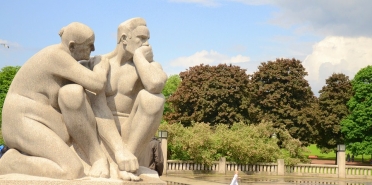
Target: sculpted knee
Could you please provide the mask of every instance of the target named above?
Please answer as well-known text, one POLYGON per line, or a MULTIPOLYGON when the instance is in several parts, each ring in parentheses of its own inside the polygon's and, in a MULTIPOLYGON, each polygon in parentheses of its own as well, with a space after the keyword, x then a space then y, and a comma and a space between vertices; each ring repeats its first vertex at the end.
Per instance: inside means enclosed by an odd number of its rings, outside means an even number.
POLYGON ((76 109, 80 108, 85 100, 85 92, 83 87, 79 85, 75 84, 70 84, 62 87, 59 91, 58 98, 58 102, 61 107, 63 107, 71 109, 76 109))
POLYGON ((141 90, 138 95, 137 98, 140 98, 140 105, 146 113, 153 115, 163 111, 164 108, 165 98, 163 94, 152 94, 145 90, 141 90))

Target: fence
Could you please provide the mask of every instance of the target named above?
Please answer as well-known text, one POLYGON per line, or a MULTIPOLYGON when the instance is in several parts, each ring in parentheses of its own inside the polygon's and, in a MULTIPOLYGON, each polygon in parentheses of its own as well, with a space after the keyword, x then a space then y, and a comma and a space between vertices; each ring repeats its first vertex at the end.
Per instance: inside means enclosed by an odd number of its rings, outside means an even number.
POLYGON ((207 173, 232 174, 236 170, 249 174, 278 175, 312 176, 326 177, 355 178, 359 178, 372 179, 372 167, 364 166, 346 166, 344 163, 340 165, 331 165, 309 164, 299 164, 292 166, 284 165, 284 160, 279 159, 277 163, 270 163, 248 164, 237 164, 228 162, 222 157, 221 160, 213 163, 211 166, 206 166, 189 161, 167 160, 166 171, 167 174, 182 173, 207 173), (343 177, 342 175, 343 171, 345 173, 343 177))

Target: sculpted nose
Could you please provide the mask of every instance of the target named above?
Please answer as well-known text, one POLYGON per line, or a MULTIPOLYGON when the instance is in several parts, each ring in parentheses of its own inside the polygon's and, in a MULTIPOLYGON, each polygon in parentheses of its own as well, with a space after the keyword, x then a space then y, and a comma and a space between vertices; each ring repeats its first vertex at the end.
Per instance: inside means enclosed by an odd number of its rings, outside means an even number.
POLYGON ((93 45, 92 44, 91 51, 95 51, 95 46, 93 45))
POLYGON ((143 46, 149 46, 149 44, 148 39, 146 42, 141 45, 143 46))

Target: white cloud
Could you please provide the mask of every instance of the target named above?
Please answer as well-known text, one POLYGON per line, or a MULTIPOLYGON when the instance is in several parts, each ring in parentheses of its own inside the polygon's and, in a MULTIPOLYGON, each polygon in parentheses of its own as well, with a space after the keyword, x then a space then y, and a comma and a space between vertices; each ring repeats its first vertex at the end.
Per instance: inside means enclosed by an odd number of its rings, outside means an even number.
POLYGON ((323 40, 313 46, 313 50, 311 54, 307 56, 303 63, 304 66, 309 74, 307 78, 313 88, 315 94, 325 85, 325 80, 334 73, 343 73, 349 76, 351 80, 357 72, 362 68, 368 65, 372 65, 372 38, 362 37, 355 38, 347 37, 339 37, 333 36, 331 37, 327 37, 323 40))
POLYGON ((203 64, 208 64, 212 65, 222 63, 232 64, 245 62, 249 62, 250 58, 246 56, 239 55, 231 57, 226 55, 224 55, 212 50, 209 52, 205 50, 200 51, 190 56, 178 58, 170 62, 171 66, 178 66, 189 67, 198 65, 203 64))
MULTIPOLYGON (((302 32, 304 31, 315 32, 326 36, 330 35, 345 36, 372 36, 372 25, 367 22, 372 22, 372 11, 370 11, 370 7, 372 7, 372 1, 368 0, 343 1, 337 0, 318 0, 304 1, 282 0, 265 0, 264 3, 273 5, 279 7, 280 11, 275 13, 272 23, 284 26, 296 26, 298 31, 302 32)), ((253 1, 249 0, 239 0, 248 3, 256 2, 256 0, 253 1)))
POLYGON ((204 6, 215 7, 215 6, 219 6, 221 4, 219 3, 215 0, 167 0, 170 2, 186 3, 191 3, 200 4, 204 6))

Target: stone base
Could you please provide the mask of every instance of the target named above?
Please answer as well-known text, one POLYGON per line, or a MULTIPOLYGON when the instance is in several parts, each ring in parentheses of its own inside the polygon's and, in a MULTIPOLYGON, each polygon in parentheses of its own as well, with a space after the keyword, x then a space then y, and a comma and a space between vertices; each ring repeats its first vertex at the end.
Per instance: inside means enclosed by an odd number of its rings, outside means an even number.
POLYGON ((161 180, 155 171, 146 168, 140 167, 139 171, 141 171, 140 175, 141 181, 133 182, 135 181, 123 181, 119 179, 113 179, 97 178, 85 177, 80 179, 72 180, 64 180, 41 177, 18 174, 14 174, 0 175, 0 185, 166 185, 167 183, 161 180))

